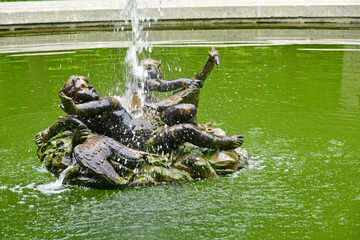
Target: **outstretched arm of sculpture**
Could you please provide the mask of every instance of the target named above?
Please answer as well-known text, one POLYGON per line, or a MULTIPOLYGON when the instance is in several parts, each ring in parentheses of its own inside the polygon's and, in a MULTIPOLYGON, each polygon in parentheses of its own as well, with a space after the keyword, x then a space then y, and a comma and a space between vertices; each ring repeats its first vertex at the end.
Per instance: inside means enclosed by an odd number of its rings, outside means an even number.
POLYGON ((216 64, 219 69, 220 65, 220 56, 218 51, 217 51, 213 46, 209 52, 209 57, 205 65, 201 71, 193 78, 199 80, 201 80, 203 83, 206 79, 210 74, 213 69, 215 64, 216 64))
POLYGON ((178 124, 171 127, 164 128, 157 133, 155 137, 155 145, 161 148, 158 150, 166 152, 175 149, 183 143, 188 142, 201 147, 227 150, 234 149, 242 145, 243 141, 243 135, 225 136, 220 136, 206 132, 201 130, 197 127, 192 124, 178 124))
POLYGON ((196 87, 197 88, 201 88, 203 84, 201 81, 192 79, 185 78, 182 78, 173 80, 155 79, 150 79, 146 80, 146 86, 147 90, 152 91, 164 92, 176 90, 181 88, 185 88, 192 85, 196 87))
POLYGON ((76 129, 80 131, 88 131, 87 127, 82 121, 78 119, 73 116, 68 115, 58 119, 58 121, 51 125, 51 126, 40 132, 36 135, 36 144, 39 145, 43 143, 45 143, 54 136, 61 132, 65 131, 66 130, 74 130, 76 129))
POLYGON ((121 106, 119 101, 112 97, 103 98, 99 100, 95 100, 83 103, 81 103, 75 104, 74 100, 63 93, 61 92, 59 95, 62 103, 60 106, 66 113, 71 115, 88 116, 92 116, 106 112, 108 112, 112 111, 121 106))

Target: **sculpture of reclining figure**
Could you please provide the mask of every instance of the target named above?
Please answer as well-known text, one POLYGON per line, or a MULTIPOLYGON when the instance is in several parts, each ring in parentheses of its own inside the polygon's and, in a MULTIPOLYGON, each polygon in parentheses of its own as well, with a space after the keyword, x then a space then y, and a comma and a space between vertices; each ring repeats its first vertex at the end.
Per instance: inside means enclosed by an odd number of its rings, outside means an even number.
MULTIPOLYGON (((37 135, 37 143, 45 142, 58 133, 78 125, 80 127, 86 127, 95 133, 105 135, 114 139, 125 145, 130 145, 136 135, 141 135, 148 141, 150 137, 150 126, 147 121, 134 119, 131 116, 121 105, 119 101, 113 97, 108 97, 100 99, 98 94, 94 88, 88 84, 88 80, 85 77, 71 76, 65 84, 60 93, 62 101, 62 107, 66 113, 73 115, 61 118, 55 123, 37 135)), ((163 127, 154 133, 154 145, 152 149, 156 149, 161 152, 166 149, 166 153, 185 142, 189 142, 201 147, 225 149, 234 149, 242 144, 242 136, 221 137, 202 131, 194 125, 185 123, 166 127, 163 127), (164 146, 169 146, 169 148, 162 148, 164 146)), ((175 105, 172 110, 166 109, 162 112, 165 118, 174 119, 174 117, 167 117, 166 114, 175 114, 177 110, 175 105)), ((180 108, 177 116, 183 117, 180 108)))
MULTIPOLYGON (((153 148, 160 152, 173 150, 178 146, 185 142, 189 142, 201 147, 225 149, 234 149, 242 144, 242 136, 240 135, 221 137, 202 131, 195 125, 193 120, 196 116, 196 107, 191 104, 181 104, 163 107, 164 109, 160 113, 166 127, 160 127, 160 129, 150 129, 151 127, 146 121, 134 119, 121 105, 117 99, 113 97, 99 98, 99 94, 89 83, 86 77, 76 76, 71 76, 65 83, 59 94, 62 102, 61 106, 64 111, 78 119, 88 128, 93 132, 111 137, 123 144, 128 146, 133 145, 134 139, 138 134, 147 140, 152 137, 155 139, 153 148), (151 137, 150 135, 150 130, 156 130, 151 137)), ((176 87, 186 87, 193 88, 199 81, 203 82, 210 73, 215 63, 219 64, 219 55, 217 51, 212 48, 209 54, 210 56, 202 71, 195 76, 200 80, 188 79, 166 80, 158 79, 154 79, 155 75, 159 78, 162 75, 159 66, 147 66, 148 74, 149 78, 145 79, 149 90, 162 90, 176 89, 176 87), (153 83, 154 81, 161 82, 155 88, 153 83)), ((39 141, 46 141, 59 132, 64 125, 61 119, 58 122, 38 134, 39 141)))
MULTIPOLYGON (((234 149, 238 147, 242 144, 242 135, 228 136, 218 136, 199 129, 196 124, 187 123, 196 117, 196 106, 189 104, 181 104, 170 106, 166 106, 160 113, 163 123, 155 127, 149 123, 151 119, 135 119, 125 110, 117 99, 113 97, 100 98, 97 92, 89 83, 86 77, 78 76, 71 76, 64 84, 59 94, 62 103, 61 106, 64 111, 70 115, 61 118, 55 123, 36 135, 36 141, 38 145, 47 142, 50 138, 63 131, 71 129, 79 130, 88 129, 92 132, 100 135, 77 146, 74 151, 75 157, 83 166, 92 158, 98 158, 95 162, 102 164, 107 157, 121 155, 123 160, 122 163, 127 168, 129 163, 132 167, 143 160, 140 152, 128 151, 126 146, 138 149, 160 153, 169 152, 176 149, 185 142, 189 142, 198 146, 202 147, 218 149, 234 149), (106 154, 94 154, 95 149, 99 151, 97 144, 105 146, 105 150, 106 154), (112 142, 106 137, 109 137, 119 142, 118 147, 112 148, 108 143, 112 142), (95 155, 92 157, 85 157, 95 155)), ((179 79, 170 81, 155 79, 151 77, 154 73, 158 75, 153 69, 149 69, 147 90, 173 90, 178 87, 182 87, 198 88, 200 80, 204 81, 214 65, 214 60, 208 60, 203 70, 196 76, 201 80, 187 79, 179 79), (152 84, 154 81, 166 83, 157 85, 152 84)), ((87 166, 98 174, 102 174, 101 170, 96 169, 92 166, 87 166)), ((121 182, 117 177, 109 179, 116 182, 121 182)))

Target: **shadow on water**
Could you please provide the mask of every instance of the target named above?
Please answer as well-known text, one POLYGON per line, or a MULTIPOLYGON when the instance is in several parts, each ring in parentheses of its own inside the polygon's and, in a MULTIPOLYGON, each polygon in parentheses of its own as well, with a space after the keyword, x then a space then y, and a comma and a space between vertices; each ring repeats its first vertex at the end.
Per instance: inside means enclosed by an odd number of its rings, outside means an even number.
POLYGON ((286 30, 213 30, 211 36, 201 30, 181 32, 159 32, 148 37, 153 45, 151 56, 162 61, 165 78, 192 77, 203 65, 210 44, 216 45, 221 55, 221 68, 215 70, 202 88, 198 113, 199 122, 210 122, 232 134, 245 134, 244 146, 253 156, 250 167, 231 176, 181 185, 172 185, 113 191, 104 191, 66 186, 59 187, 55 193, 38 190, 46 184, 55 184, 55 177, 43 170, 36 156, 35 134, 50 125, 63 114, 59 106, 58 92, 66 78, 73 74, 86 75, 102 96, 119 95, 125 90, 124 74, 126 70, 124 62, 127 41, 113 41, 118 33, 82 33, 71 35, 54 35, 0 38, 0 42, 8 41, 0 49, 0 86, 3 91, 0 97, 0 234, 1 238, 26 238, 87 239, 91 238, 208 239, 358 239, 360 219, 359 157, 360 93, 359 75, 360 63, 359 41, 354 37, 359 31, 334 31, 286 30), (169 36, 173 41, 163 42, 165 36, 169 36))

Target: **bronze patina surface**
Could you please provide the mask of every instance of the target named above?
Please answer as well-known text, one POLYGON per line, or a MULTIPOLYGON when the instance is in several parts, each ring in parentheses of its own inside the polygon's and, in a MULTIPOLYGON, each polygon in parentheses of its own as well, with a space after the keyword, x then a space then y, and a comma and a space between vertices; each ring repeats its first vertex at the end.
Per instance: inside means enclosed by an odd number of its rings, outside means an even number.
POLYGON ((132 114, 135 109, 126 110, 117 98, 113 97, 100 98, 97 92, 85 77, 73 75, 66 81, 59 94, 62 103, 61 107, 68 115, 61 117, 51 126, 37 134, 38 156, 48 170, 56 175, 63 178, 63 183, 98 188, 123 188, 158 184, 164 182, 188 182, 197 179, 205 179, 233 173, 246 166, 250 157, 246 151, 240 148, 243 141, 243 135, 228 136, 222 129, 212 127, 210 123, 198 125, 196 117, 200 89, 211 72, 215 65, 220 66, 219 52, 213 48, 209 51, 209 57, 203 69, 193 78, 183 78, 172 80, 163 80, 159 62, 152 59, 143 59, 141 63, 148 76, 133 83, 144 83, 145 97, 145 103, 138 102, 141 98, 131 97, 133 108, 142 107, 143 114, 139 117, 132 114), (164 99, 158 99, 153 93, 157 91, 176 91, 164 99))

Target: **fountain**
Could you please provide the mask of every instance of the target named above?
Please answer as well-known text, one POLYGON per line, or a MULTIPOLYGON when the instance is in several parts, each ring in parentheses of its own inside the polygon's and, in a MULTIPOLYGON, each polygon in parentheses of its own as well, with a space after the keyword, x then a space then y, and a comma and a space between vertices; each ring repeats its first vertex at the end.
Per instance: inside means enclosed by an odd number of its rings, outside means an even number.
POLYGON ((126 91, 120 98, 116 97, 100 98, 96 90, 90 85, 89 80, 85 77, 74 75, 67 80, 60 91, 61 107, 68 115, 61 118, 51 126, 37 134, 38 156, 48 170, 63 179, 63 183, 98 188, 125 188, 159 184, 165 182, 186 182, 231 174, 246 166, 250 157, 246 151, 240 148, 243 141, 243 135, 228 136, 221 128, 213 128, 210 123, 204 124, 197 124, 196 115, 200 89, 216 64, 220 68, 220 59, 219 52, 213 47, 209 52, 209 57, 202 70, 192 78, 182 78, 171 80, 163 79, 159 62, 150 58, 139 62, 137 56, 144 48, 137 43, 142 42, 140 37, 141 33, 140 18, 136 11, 136 1, 128 1, 127 13, 131 15, 133 34, 133 45, 127 51, 126 60, 131 70, 131 75, 126 91), (170 96, 159 100, 153 92, 173 92, 170 96))

